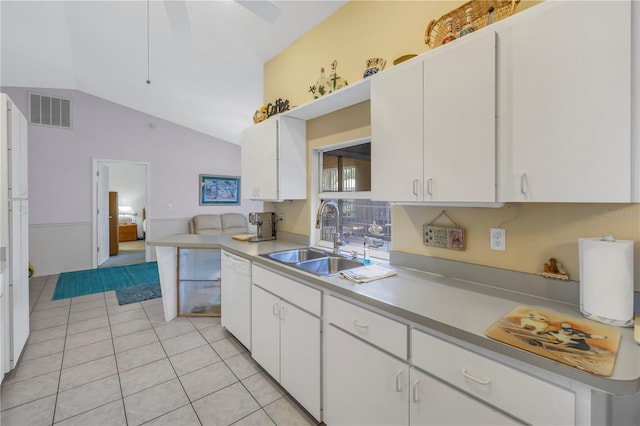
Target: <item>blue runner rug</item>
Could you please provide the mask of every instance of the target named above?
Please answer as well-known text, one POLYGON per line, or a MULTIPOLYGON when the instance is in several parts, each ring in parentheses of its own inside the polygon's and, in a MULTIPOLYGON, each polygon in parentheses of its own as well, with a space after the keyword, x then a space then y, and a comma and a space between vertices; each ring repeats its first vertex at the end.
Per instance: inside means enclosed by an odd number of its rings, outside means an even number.
POLYGON ((53 300, 76 297, 88 294, 96 293, 149 284, 160 283, 157 262, 145 262, 145 263, 87 270, 62 273, 59 275, 52 301, 53 300))

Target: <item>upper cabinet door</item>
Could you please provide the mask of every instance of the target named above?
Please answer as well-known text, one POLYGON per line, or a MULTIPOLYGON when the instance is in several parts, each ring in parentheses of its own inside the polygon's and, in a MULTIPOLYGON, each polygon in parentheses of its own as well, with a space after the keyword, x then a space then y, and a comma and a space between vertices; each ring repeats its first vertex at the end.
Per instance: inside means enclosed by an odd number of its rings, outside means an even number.
POLYGON ((631 197, 631 143, 630 128, 631 56, 631 14, 630 1, 610 2, 559 2, 548 7, 532 8, 527 17, 514 22, 512 50, 513 66, 513 119, 511 163, 504 178, 507 189, 504 201, 583 202, 629 202, 631 197))
POLYGON ((278 144, 278 121, 275 117, 243 130, 242 139, 241 155, 242 173, 242 197, 250 199, 277 199, 278 176, 277 170, 278 158, 277 152, 278 144))
POLYGON ((281 201, 287 199, 306 199, 306 121, 287 117, 273 117, 246 129, 242 132, 242 186, 243 198, 270 201, 281 201))
POLYGON ((371 194, 373 200, 396 201, 422 201, 423 157, 423 62, 417 59, 384 71, 384 72, 371 77, 371 130, 372 134, 371 153, 371 194))
POLYGON ((495 168, 496 148, 495 126, 496 104, 496 34, 492 31, 467 35, 466 37, 438 49, 424 59, 424 201, 462 202, 495 202, 496 196, 495 168))

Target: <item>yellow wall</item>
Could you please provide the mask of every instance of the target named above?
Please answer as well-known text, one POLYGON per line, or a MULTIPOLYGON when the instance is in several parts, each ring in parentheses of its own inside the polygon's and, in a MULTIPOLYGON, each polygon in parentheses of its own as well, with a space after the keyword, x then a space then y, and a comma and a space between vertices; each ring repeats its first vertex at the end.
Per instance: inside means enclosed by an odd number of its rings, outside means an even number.
MULTIPOLYGON (((574 281, 579 279, 579 271, 577 239, 611 233, 618 239, 635 239, 636 288, 640 289, 640 204, 562 204, 520 203, 517 207, 510 204, 499 209, 479 208, 445 208, 447 214, 466 230, 466 250, 458 251, 426 247, 421 243, 422 226, 428 223, 442 211, 442 207, 394 206, 392 210, 393 250, 530 273, 541 273, 543 263, 553 256, 564 265, 574 281), (501 252, 489 250, 489 229, 504 224, 507 236, 507 251, 501 252)), ((366 58, 381 57, 387 59, 387 67, 391 67, 394 58, 409 53, 421 54, 428 49, 424 42, 424 31, 429 19, 436 18, 465 2, 458 1, 351 1, 338 11, 265 65, 265 102, 278 98, 289 99, 292 105, 301 105, 313 99, 307 88, 318 79, 320 66, 327 68, 335 58, 338 62, 338 74, 352 83, 362 79, 366 58)), ((370 136, 369 102, 365 102, 307 122, 308 153, 313 148, 370 136)), ((279 203, 265 204, 265 209, 285 213, 287 221, 279 226, 281 230, 310 236, 312 214, 308 200, 279 203)), ((521 11, 537 3, 522 1, 516 11, 521 11)), ((312 170, 308 155, 307 168, 312 170)))

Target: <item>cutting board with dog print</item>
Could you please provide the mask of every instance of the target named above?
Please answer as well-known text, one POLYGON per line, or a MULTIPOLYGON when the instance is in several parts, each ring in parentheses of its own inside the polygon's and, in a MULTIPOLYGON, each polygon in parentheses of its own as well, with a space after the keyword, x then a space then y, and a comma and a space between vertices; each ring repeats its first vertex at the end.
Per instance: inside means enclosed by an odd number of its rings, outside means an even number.
POLYGON ((596 375, 608 377, 612 374, 619 346, 621 336, 620 332, 613 327, 585 319, 579 319, 554 313, 546 312, 530 307, 521 306, 514 309, 485 331, 488 337, 567 365, 596 375))

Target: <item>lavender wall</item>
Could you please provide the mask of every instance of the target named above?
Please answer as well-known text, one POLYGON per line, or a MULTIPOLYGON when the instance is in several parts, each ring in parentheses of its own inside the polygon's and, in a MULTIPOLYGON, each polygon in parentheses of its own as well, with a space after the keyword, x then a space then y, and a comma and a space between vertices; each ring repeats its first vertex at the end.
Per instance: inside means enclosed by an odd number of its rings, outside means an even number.
POLYGON ((198 182, 200 174, 240 175, 240 147, 236 145, 76 90, 11 87, 1 87, 28 118, 28 91, 72 99, 73 105, 73 130, 29 125, 29 176, 30 224, 32 232, 30 259, 37 257, 47 274, 91 267, 91 234, 90 225, 92 221, 92 159, 144 162, 150 164, 150 204, 147 208, 148 218, 159 223, 180 222, 176 226, 155 227, 150 238, 162 236, 171 230, 186 230, 186 221, 195 214, 262 211, 262 203, 243 200, 240 206, 199 206, 198 182), (79 244, 85 254, 76 256, 76 260, 57 259, 53 263, 38 251, 38 245, 44 247, 56 246, 63 252, 74 253, 72 244, 79 244), (41 239, 50 239, 61 233, 48 228, 55 225, 83 225, 82 229, 74 229, 72 233, 83 236, 77 241, 60 240, 56 242, 40 240, 32 235, 42 235, 41 239), (38 230, 41 225, 48 227, 46 232, 38 230), (83 229, 89 224, 89 234, 83 229))

